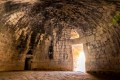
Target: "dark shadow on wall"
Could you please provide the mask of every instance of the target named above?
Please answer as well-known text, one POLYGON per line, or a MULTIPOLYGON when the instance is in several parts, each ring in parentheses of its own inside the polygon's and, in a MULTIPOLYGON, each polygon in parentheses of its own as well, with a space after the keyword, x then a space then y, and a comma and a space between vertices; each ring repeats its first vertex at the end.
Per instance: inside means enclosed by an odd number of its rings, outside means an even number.
POLYGON ((9 12, 17 10, 21 8, 22 7, 28 6, 28 3, 16 3, 12 1, 8 1, 4 4, 5 12, 9 12))
POLYGON ((105 72, 98 71, 94 71, 90 72, 92 71, 88 72, 90 71, 86 72, 88 73, 95 77, 100 79, 101 80, 120 80, 120 72, 113 72, 109 71, 105 72))

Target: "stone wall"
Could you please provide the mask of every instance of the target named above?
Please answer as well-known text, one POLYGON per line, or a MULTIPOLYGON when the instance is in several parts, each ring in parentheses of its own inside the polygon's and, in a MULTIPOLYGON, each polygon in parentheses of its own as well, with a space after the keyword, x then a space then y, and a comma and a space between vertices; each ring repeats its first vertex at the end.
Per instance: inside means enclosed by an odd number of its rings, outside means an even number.
POLYGON ((62 70, 72 70, 73 68, 72 64, 73 66, 72 57, 71 46, 68 40, 70 38, 66 38, 70 36, 69 34, 70 30, 66 29, 68 30, 64 30, 62 34, 62 36, 58 42, 57 40, 56 36, 57 38, 55 31, 54 34, 53 49, 53 59, 50 59, 49 56, 49 47, 51 43, 50 40, 51 42, 51 37, 50 37, 46 39, 40 44, 38 44, 34 51, 32 65, 32 69, 35 70, 33 69, 38 70, 59 70, 57 71, 62 70))
POLYGON ((29 51, 30 50, 32 50, 33 60, 32 58, 31 67, 32 69, 43 70, 72 70, 73 66, 73 60, 71 48, 71 43, 75 42, 76 43, 83 43, 86 57, 86 67, 87 71, 120 71, 120 58, 119 60, 120 54, 119 50, 120 46, 120 41, 119 37, 120 35, 119 31, 120 29, 118 24, 115 23, 119 21, 118 17, 116 22, 113 18, 114 13, 118 11, 116 11, 116 4, 110 4, 106 2, 98 1, 94 0, 86 1, 69 0, 61 1, 63 0, 58 1, 54 0, 50 1, 48 0, 40 1, 33 3, 29 2, 25 2, 21 0, 17 1, 19 2, 13 1, 7 1, 0 3, 0 71, 17 70, 24 70, 26 55, 29 51), (70 30, 67 28, 73 28, 82 30, 77 32, 80 34, 81 40, 77 39, 70 41, 70 30), (52 31, 57 27, 58 31, 52 33, 52 31), (53 50, 50 50, 51 42, 52 40, 53 42, 52 46, 53 50), (50 58, 51 53, 54 55, 50 58), (49 50, 52 51, 50 54, 49 50))
MULTIPOLYGON (((87 30, 86 32, 80 33, 79 34, 81 35, 79 36, 83 35, 83 36, 79 38, 74 40, 71 40, 71 43, 74 44, 78 44, 83 43, 84 45, 84 49, 86 57, 86 68, 87 72, 94 72, 94 71, 98 72, 102 71, 103 72, 111 71, 112 72, 120 72, 120 61, 119 56, 120 58, 120 52, 119 47, 120 49, 120 44, 119 44, 120 42, 119 37, 120 35, 119 30, 120 32, 119 22, 115 21, 114 17, 116 16, 116 13, 117 13, 117 19, 118 18, 119 18, 118 14, 120 13, 115 12, 114 13, 115 8, 113 5, 111 9, 109 6, 107 10, 107 6, 105 12, 103 13, 106 13, 102 16, 103 20, 103 21, 98 22, 98 25, 96 25, 96 28, 91 31, 92 30, 87 30)), ((83 31, 78 30, 78 32, 82 32, 83 31)))
POLYGON ((12 35, 13 34, 11 34, 6 31, 5 32, 3 31, 1 32, 0 33, 0 71, 4 71, 15 70, 23 70, 24 68, 24 54, 19 54, 18 49, 17 51, 16 46, 14 38, 12 35))
POLYGON ((103 27, 101 31, 99 26, 98 30, 99 28, 99 31, 94 35, 92 35, 87 38, 87 40, 91 40, 90 39, 91 36, 92 40, 84 45, 86 47, 84 47, 86 51, 85 52, 89 54, 86 54, 87 59, 86 64, 86 68, 88 72, 97 71, 101 71, 106 72, 104 71, 120 72, 120 61, 119 56, 120 58, 120 52, 119 47, 120 47, 119 43, 120 43, 119 37, 120 35, 119 30, 120 30, 119 26, 111 26, 110 28, 105 31, 103 31, 103 27))

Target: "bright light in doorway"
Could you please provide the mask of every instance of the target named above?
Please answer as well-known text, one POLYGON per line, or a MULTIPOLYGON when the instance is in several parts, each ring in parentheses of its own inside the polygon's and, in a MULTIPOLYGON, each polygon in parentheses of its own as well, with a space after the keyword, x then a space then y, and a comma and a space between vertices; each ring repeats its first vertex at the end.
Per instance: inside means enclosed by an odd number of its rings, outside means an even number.
POLYGON ((85 68, 85 54, 83 48, 83 44, 77 44, 72 46, 73 56, 73 63, 74 69, 72 70, 77 71, 85 72, 86 71, 85 68))
POLYGON ((76 70, 78 71, 85 72, 85 55, 83 50, 82 53, 81 51, 78 59, 78 68, 76 70))

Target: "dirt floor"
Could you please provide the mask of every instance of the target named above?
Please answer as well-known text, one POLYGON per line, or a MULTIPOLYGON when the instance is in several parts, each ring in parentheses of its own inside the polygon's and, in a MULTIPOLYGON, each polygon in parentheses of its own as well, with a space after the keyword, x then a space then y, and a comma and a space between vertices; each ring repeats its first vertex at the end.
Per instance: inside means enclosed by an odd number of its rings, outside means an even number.
POLYGON ((86 73, 78 72, 61 71, 21 71, 17 72, 0 72, 0 80, 120 80, 119 78, 115 77, 112 76, 112 79, 111 76, 106 75, 107 76, 103 75, 103 76, 98 75, 94 75, 86 73))

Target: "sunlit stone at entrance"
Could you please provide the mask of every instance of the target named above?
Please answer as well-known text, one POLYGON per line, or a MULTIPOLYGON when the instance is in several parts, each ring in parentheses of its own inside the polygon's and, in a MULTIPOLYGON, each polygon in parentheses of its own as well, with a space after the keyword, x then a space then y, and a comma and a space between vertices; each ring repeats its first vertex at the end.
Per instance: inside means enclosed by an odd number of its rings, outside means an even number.
POLYGON ((78 71, 85 72, 85 55, 83 49, 83 44, 75 44, 77 45, 72 45, 73 59, 73 69, 74 71, 78 71))
POLYGON ((81 52, 80 53, 78 60, 78 69, 77 67, 76 71, 80 71, 85 72, 85 55, 83 51, 81 52))

